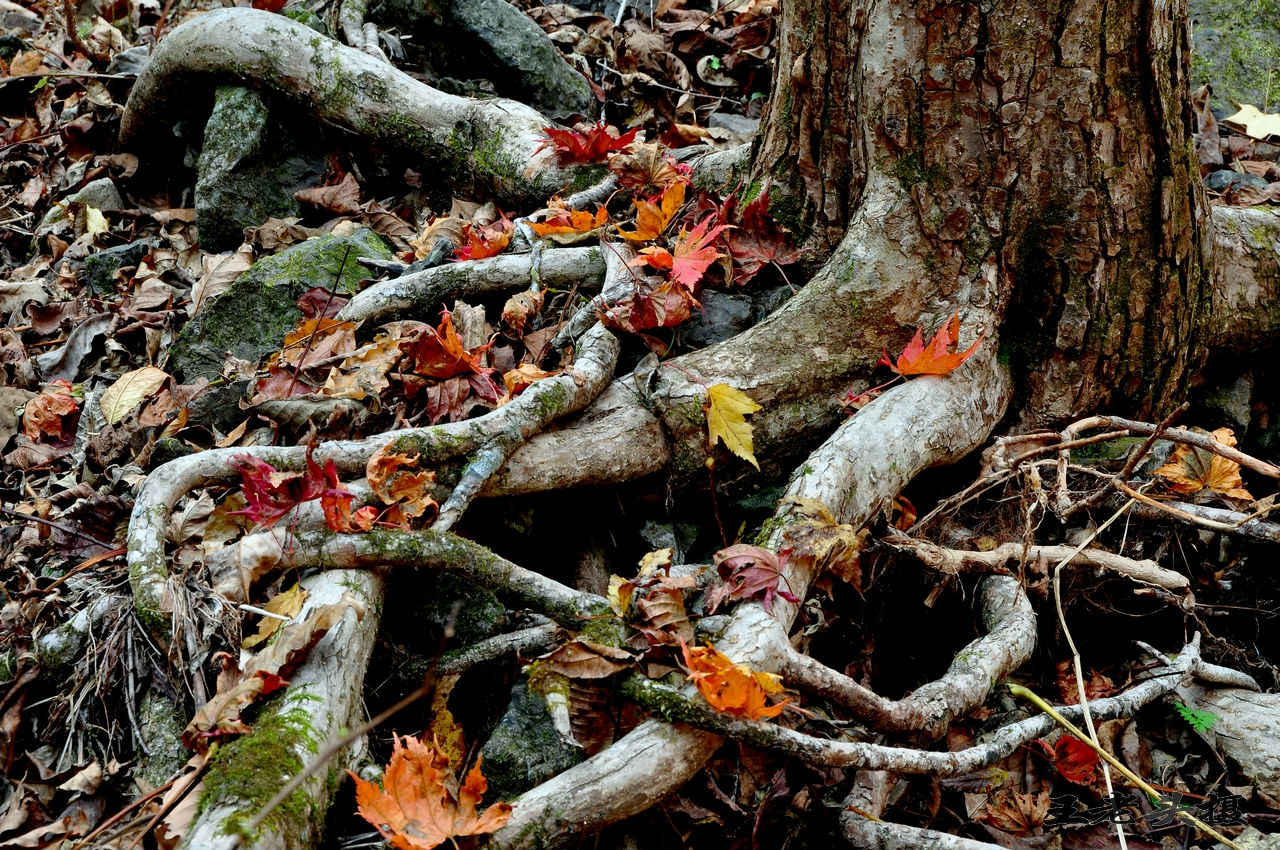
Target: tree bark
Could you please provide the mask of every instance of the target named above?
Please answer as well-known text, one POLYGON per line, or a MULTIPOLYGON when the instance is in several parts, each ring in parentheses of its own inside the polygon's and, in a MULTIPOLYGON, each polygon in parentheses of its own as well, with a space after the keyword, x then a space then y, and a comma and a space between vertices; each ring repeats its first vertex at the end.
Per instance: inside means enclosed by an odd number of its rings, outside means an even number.
POLYGON ((917 281, 921 314, 967 303, 989 309, 998 325, 1002 356, 1011 364, 1019 388, 1014 413, 1024 427, 1054 422, 1105 406, 1149 417, 1180 396, 1205 355, 1211 302, 1206 206, 1189 140, 1192 129, 1186 77, 1188 43, 1185 8, 1179 0, 1040 0, 982 5, 923 2, 805 0, 784 6, 773 97, 751 171, 753 189, 780 175, 795 175, 772 189, 773 210, 820 251, 869 204, 884 204, 883 224, 893 269, 877 271, 895 282, 917 281))

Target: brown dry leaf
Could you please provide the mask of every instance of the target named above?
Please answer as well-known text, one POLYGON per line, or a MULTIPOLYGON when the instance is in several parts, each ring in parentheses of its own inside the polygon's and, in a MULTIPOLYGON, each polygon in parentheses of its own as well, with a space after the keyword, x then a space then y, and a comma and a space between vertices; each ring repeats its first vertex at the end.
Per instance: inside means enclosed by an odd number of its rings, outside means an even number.
POLYGON ((508 299, 501 313, 501 321, 514 330, 518 336, 523 334, 526 324, 539 314, 542 308, 544 296, 544 292, 527 290, 514 295, 508 299))
POLYGON ((505 373, 503 379, 508 395, 512 397, 518 396, 526 388, 539 380, 556 375, 559 372, 542 370, 532 364, 522 363, 516 368, 505 373))
POLYGON ((393 754, 384 776, 381 788, 352 774, 356 784, 356 798, 360 814, 397 848, 404 850, 429 850, 455 837, 491 833, 502 827, 510 817, 511 807, 505 803, 496 803, 478 815, 476 808, 488 785, 481 772, 480 758, 460 787, 447 758, 434 746, 424 744, 409 735, 402 739, 393 738, 393 754))
MULTIPOLYGON (((1169 489, 1178 494, 1191 495, 1207 489, 1221 496, 1252 501, 1253 497, 1243 486, 1238 464, 1212 452, 1192 446, 1178 445, 1167 463, 1154 471, 1169 482, 1169 489)), ((1209 436, 1222 445, 1233 447, 1237 444, 1230 428, 1222 428, 1211 432, 1209 436)))
POLYGON ((284 625, 274 643, 252 656, 244 666, 243 677, 224 691, 220 691, 203 706, 184 730, 182 736, 183 744, 195 752, 206 753, 212 739, 250 731, 240 716, 242 711, 262 696, 287 685, 284 679, 294 670, 308 651, 351 609, 361 618, 366 607, 348 592, 336 603, 317 606, 304 621, 284 625))
POLYGON ((406 517, 415 518, 425 516, 431 520, 438 511, 438 504, 431 495, 431 487, 434 483, 436 473, 432 470, 418 470, 418 453, 405 454, 397 452, 389 445, 377 451, 370 458, 366 467, 366 476, 371 489, 384 504, 397 506, 406 517))
POLYGON ((857 530, 852 525, 836 523, 828 508, 818 500, 792 497, 786 501, 792 518, 786 537, 792 548, 792 559, 813 558, 821 570, 826 570, 852 585, 856 589, 861 590, 861 572, 858 555, 866 546, 871 534, 868 530, 857 530))
MULTIPOLYGON (((291 588, 278 594, 262 607, 265 611, 291 618, 300 612, 307 597, 307 592, 298 583, 291 588)), ((277 632, 285 622, 273 617, 263 617, 255 634, 243 639, 242 648, 251 649, 269 638, 277 632)))
POLYGON ((974 819, 988 824, 1002 831, 1017 835, 1027 835, 1042 825, 1050 804, 1049 791, 1042 791, 1037 794, 1025 794, 1001 789, 990 796, 984 809, 974 819))
POLYGON ((636 601, 636 609, 645 622, 636 626, 649 638, 652 643, 659 644, 687 643, 694 639, 694 631, 687 614, 682 593, 678 588, 660 587, 650 591, 648 595, 636 601))
POLYGON ((691 648, 681 642, 681 648, 687 673, 707 702, 717 709, 726 713, 756 719, 771 718, 781 713, 788 701, 770 704, 767 697, 781 690, 780 677, 774 674, 754 671, 745 665, 736 665, 726 656, 709 646, 691 648))
POLYGON ((540 666, 553 672, 559 673, 571 679, 595 679, 608 677, 633 666, 634 658, 628 651, 619 648, 579 639, 568 642, 540 658, 540 666))
POLYGON ((340 215, 354 214, 360 212, 360 187, 352 174, 347 173, 339 184, 309 188, 295 192, 293 197, 298 201, 314 205, 340 215))

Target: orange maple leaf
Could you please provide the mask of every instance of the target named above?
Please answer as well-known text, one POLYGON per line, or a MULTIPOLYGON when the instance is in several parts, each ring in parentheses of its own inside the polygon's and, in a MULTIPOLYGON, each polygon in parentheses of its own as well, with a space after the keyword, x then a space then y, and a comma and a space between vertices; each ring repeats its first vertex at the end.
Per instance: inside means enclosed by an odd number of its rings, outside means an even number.
POLYGON ((507 246, 514 231, 514 223, 505 216, 491 225, 485 226, 468 223, 463 235, 466 242, 455 251, 455 260, 477 260, 494 256, 502 252, 507 246))
POLYGON ((436 745, 423 744, 410 735, 401 739, 393 738, 393 753, 382 782, 382 788, 351 773, 356 783, 356 796, 359 813, 396 847, 402 850, 428 850, 456 837, 491 833, 502 827, 510 817, 511 806, 502 802, 493 804, 479 815, 476 808, 488 785, 481 773, 479 757, 460 787, 448 759, 436 745))
POLYGON ((542 223, 530 223, 530 229, 539 236, 568 233, 586 233, 603 226, 608 222, 608 212, 602 205, 593 216, 590 212, 560 208, 550 213, 542 223))
POLYGON ((67 438, 75 430, 63 421, 63 417, 76 412, 78 408, 77 401, 73 394, 73 386, 65 379, 56 379, 43 388, 41 392, 26 403, 23 414, 24 435, 34 442, 40 441, 44 436, 57 440, 67 438))
POLYGON ((957 311, 939 330, 927 346, 923 342, 923 328, 918 328, 914 337, 894 363, 885 351, 879 361, 900 375, 944 375, 955 369, 973 354, 985 336, 985 331, 963 352, 955 353, 960 324, 957 311))
POLYGON ((780 678, 773 674, 751 670, 748 666, 734 664, 730 659, 710 646, 689 648, 682 640, 680 645, 688 675, 704 698, 715 708, 726 713, 753 719, 771 718, 781 713, 788 701, 769 704, 767 696, 781 690, 780 678))
MULTIPOLYGON (((1238 464, 1207 450, 1181 443, 1174 451, 1167 463, 1156 469, 1155 473, 1168 481, 1169 489, 1178 494, 1191 495, 1207 489, 1218 495, 1231 498, 1253 500, 1252 495, 1244 488, 1238 464)), ((1236 441, 1232 429, 1222 428, 1212 432, 1209 436, 1222 445, 1234 448, 1236 441)))
POLYGON ((637 210, 635 230, 628 231, 618 228, 619 235, 632 242, 643 242, 657 239, 665 230, 685 200, 685 182, 677 182, 665 188, 662 192, 650 199, 635 199, 633 203, 637 210))

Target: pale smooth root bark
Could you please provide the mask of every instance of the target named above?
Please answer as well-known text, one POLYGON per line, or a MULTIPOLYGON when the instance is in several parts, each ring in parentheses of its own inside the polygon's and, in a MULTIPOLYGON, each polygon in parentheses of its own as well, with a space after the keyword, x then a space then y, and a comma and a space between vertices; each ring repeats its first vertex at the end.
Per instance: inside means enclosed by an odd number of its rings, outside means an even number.
MULTIPOLYGON (((947 379, 921 379, 891 390, 840 427, 807 461, 788 488, 787 496, 816 499, 828 506, 836 520, 860 526, 923 468, 957 459, 980 445, 1003 413, 1009 394, 1008 375, 992 353, 980 354, 947 379)), ((487 846, 510 848, 554 846, 643 810, 688 780, 704 764, 723 739, 714 733, 650 719, 603 752, 514 800, 511 821, 487 842, 487 846)), ((717 647, 736 662, 750 664, 754 669, 777 670, 780 660, 767 637, 769 620, 774 619, 786 630, 798 611, 793 604, 777 599, 769 615, 758 602, 738 605, 717 647)), ((783 580, 802 599, 815 575, 813 563, 790 562, 783 580)), ((781 545, 785 530, 785 520, 769 545, 781 545)))
MULTIPOLYGON (((442 302, 528 287, 534 258, 531 253, 501 255, 465 264, 447 264, 372 285, 353 297, 337 315, 341 321, 375 320, 399 311, 417 310, 426 315, 437 312, 442 302)), ((605 267, 601 247, 549 249, 541 253, 538 268, 543 286, 562 288, 587 285, 604 277, 605 267)))
POLYGON ((553 150, 539 149, 548 121, 539 112, 518 102, 504 99, 480 100, 447 95, 354 48, 347 47, 285 17, 258 10, 234 8, 207 12, 179 25, 158 44, 130 94, 121 125, 121 143, 128 149, 142 145, 145 137, 162 139, 196 86, 230 83, 268 88, 312 110, 317 117, 347 128, 371 142, 389 143, 431 160, 434 168, 445 170, 459 186, 471 185, 510 200, 539 205, 574 182, 574 170, 561 167, 553 150))
MULTIPOLYGON (((364 674, 377 636, 383 590, 383 580, 367 571, 321 573, 301 580, 309 595, 299 619, 318 605, 336 603, 347 593, 362 601, 360 617, 354 607, 310 651, 305 662, 291 675, 288 690, 265 708, 255 721, 256 730, 224 747, 205 778, 200 813, 187 832, 181 846, 195 850, 220 850, 232 846, 236 824, 246 822, 327 743, 338 739, 363 720, 364 674), (279 776, 255 776, 250 783, 242 776, 246 763, 261 771, 278 767, 279 776), (255 748, 280 756, 282 745, 294 765, 282 760, 277 765, 254 753, 255 748)), ((258 834, 244 840, 240 847, 268 850, 284 847, 314 846, 320 839, 326 811, 339 784, 328 782, 323 770, 307 779, 289 802, 266 821, 258 834)), ((329 768, 340 776, 342 769, 354 766, 365 745, 362 739, 346 749, 329 768)))
MULTIPOLYGON (((362 441, 333 441, 316 448, 315 458, 321 465, 331 458, 342 474, 362 474, 369 457, 380 448, 394 442, 407 453, 416 451, 423 467, 490 445, 494 440, 527 439, 557 417, 581 409, 610 382, 620 347, 617 338, 599 325, 582 339, 577 360, 567 373, 539 381, 507 405, 474 420, 388 433, 362 441)), ((250 453, 280 469, 296 470, 304 466, 305 446, 286 448, 250 448, 210 450, 171 461, 148 476, 136 498, 128 533, 128 565, 135 604, 144 625, 166 644, 170 627, 163 602, 169 572, 164 550, 164 533, 174 505, 195 486, 234 479, 239 473, 229 463, 234 456, 250 453)))

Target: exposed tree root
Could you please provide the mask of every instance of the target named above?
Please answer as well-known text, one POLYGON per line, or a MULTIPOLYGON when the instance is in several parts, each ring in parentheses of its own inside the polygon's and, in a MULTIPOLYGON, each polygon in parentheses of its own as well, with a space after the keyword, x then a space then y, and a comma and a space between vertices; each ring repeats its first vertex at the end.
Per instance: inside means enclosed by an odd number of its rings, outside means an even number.
MULTIPOLYGON (((367 571, 320 573, 301 582, 309 594, 302 616, 317 605, 335 603, 347 592, 367 600, 359 617, 353 608, 310 652, 306 661, 291 675, 288 689, 266 702, 256 717, 252 732, 225 745, 205 776, 200 798, 201 811, 185 836, 183 846, 211 850, 231 847, 240 827, 270 799, 281 786, 306 766, 320 747, 343 736, 344 732, 363 720, 364 676, 378 630, 382 579, 367 571)), ((320 838, 327 810, 344 769, 355 765, 363 750, 362 740, 345 751, 328 773, 310 777, 244 846, 267 848, 314 846, 320 838)))
MULTIPOLYGON (((395 312, 413 310, 421 314, 431 314, 442 303, 456 299, 465 300, 498 292, 517 290, 528 287, 534 261, 533 253, 506 254, 465 264, 439 266, 373 285, 355 296, 343 308, 338 318, 344 321, 375 320, 395 312)), ((605 270, 601 247, 551 249, 542 253, 537 268, 543 287, 569 288, 575 286, 588 290, 603 277, 605 270)))
POLYGON ((121 125, 121 142, 128 147, 142 143, 144 135, 160 140, 192 96, 193 86, 229 83, 262 86, 312 109, 319 118, 346 127, 371 142, 393 145, 427 159, 461 185, 473 185, 506 199, 536 205, 574 183, 575 170, 561 167, 553 151, 539 149, 542 130, 549 123, 543 115, 519 102, 499 99, 481 101, 449 95, 427 86, 364 52, 341 45, 288 18, 256 10, 232 8, 208 12, 182 24, 160 42, 132 90, 121 125))

